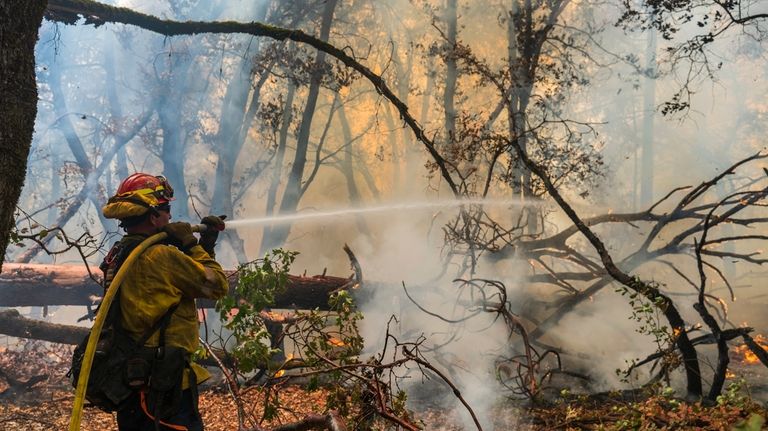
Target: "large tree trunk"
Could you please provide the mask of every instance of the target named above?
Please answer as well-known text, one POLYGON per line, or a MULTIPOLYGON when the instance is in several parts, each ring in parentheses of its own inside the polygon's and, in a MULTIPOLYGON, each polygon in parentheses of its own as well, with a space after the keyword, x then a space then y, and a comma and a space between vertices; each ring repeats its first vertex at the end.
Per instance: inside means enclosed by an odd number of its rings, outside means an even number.
POLYGON ((15 209, 23 186, 26 173, 27 159, 31 144, 37 110, 37 95, 34 50, 47 1, 41 0, 1 0, 0 5, 0 94, 3 100, 0 104, 0 180, 0 272, 13 225, 15 209))
MULTIPOLYGON (((258 55, 261 49, 260 40, 256 38, 254 42, 253 55, 249 52, 236 63, 223 100, 218 132, 216 136, 216 149, 218 157, 214 189, 211 206, 211 213, 219 215, 235 216, 233 197, 237 194, 232 190, 235 179, 235 167, 260 104, 260 91, 270 73, 266 69, 256 84, 251 82, 253 75, 251 66, 253 56, 258 55)), ((243 240, 235 231, 225 231, 222 237, 232 248, 236 257, 242 264, 247 260, 243 240)), ((269 3, 264 2, 256 12, 254 18, 257 22, 265 20, 269 3)))
MULTIPOLYGON (((275 158, 273 164, 273 169, 267 196, 265 211, 266 216, 270 216, 275 215, 274 211, 276 206, 277 194, 283 169, 289 131, 293 118, 293 103, 296 91, 296 85, 293 80, 289 80, 287 91, 285 104, 283 110, 278 138, 278 143, 275 158)), ((260 249, 260 256, 269 251, 272 244, 268 243, 267 239, 272 237, 272 232, 273 226, 269 225, 264 227, 260 249)))
MULTIPOLYGON (((321 83, 323 76, 323 70, 322 66, 325 61, 326 54, 319 50, 315 59, 315 68, 311 76, 307 100, 303 114, 297 140, 295 156, 280 206, 280 214, 290 214, 296 211, 301 196, 302 184, 307 157, 311 128, 320 90, 321 83)), ((290 224, 281 224, 272 229, 269 237, 264 236, 262 248, 272 248, 281 246, 287 238, 290 231, 290 224)), ((319 39, 327 42, 329 35, 337 0, 327 0, 324 9, 320 31, 319 39)))
POLYGON ((188 207, 189 197, 185 182, 184 165, 186 153, 184 131, 182 123, 183 107, 184 101, 182 92, 177 92, 178 87, 184 87, 184 83, 180 84, 176 81, 186 79, 170 74, 166 88, 167 92, 157 112, 163 137, 161 156, 163 164, 163 174, 168 179, 174 190, 174 196, 178 204, 172 205, 173 214, 174 218, 185 220, 189 218, 189 211, 188 207))
MULTIPOLYGON (((103 290, 97 282, 90 278, 86 268, 81 266, 20 264, 8 263, 4 273, 0 275, 0 307, 42 306, 49 305, 94 305, 103 293, 103 290)), ((314 276, 297 276, 289 275, 285 291, 277 295, 274 308, 283 309, 329 309, 328 298, 331 293, 338 290, 352 288, 356 283, 355 279, 322 275, 314 276)), ((214 300, 198 300, 198 306, 205 308, 213 308, 214 300)), ((233 271, 228 271, 231 291, 237 283, 236 277, 231 277, 233 271)))

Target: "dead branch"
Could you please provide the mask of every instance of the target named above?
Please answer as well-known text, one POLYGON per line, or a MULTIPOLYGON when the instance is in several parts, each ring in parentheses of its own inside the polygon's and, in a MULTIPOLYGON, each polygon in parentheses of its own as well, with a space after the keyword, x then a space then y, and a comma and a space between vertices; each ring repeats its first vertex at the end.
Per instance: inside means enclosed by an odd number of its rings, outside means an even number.
POLYGON ((351 266, 354 271, 355 277, 357 283, 357 287, 363 286, 363 278, 362 269, 355 255, 351 249, 347 244, 344 244, 343 249, 348 256, 351 266))
POLYGON ((702 393, 701 376, 696 350, 691 343, 685 330, 684 320, 670 298, 648 283, 644 283, 637 278, 633 277, 619 269, 603 243, 591 229, 587 227, 578 215, 562 196, 543 169, 532 160, 528 156, 517 141, 511 141, 510 143, 527 168, 540 178, 548 192, 579 230, 587 239, 597 252, 604 267, 611 276, 629 289, 642 295, 649 301, 657 306, 664 315, 677 335, 676 341, 683 357, 683 362, 687 377, 687 389, 690 394, 697 396, 702 393))
MULTIPOLYGON (((626 370, 625 375, 629 375, 633 370, 653 361, 672 353, 675 349, 673 345, 672 347, 659 351, 647 356, 645 359, 635 362, 626 370)), ((740 337, 748 336, 749 333, 754 331, 754 329, 750 327, 739 327, 741 328, 726 329, 722 331, 722 337, 727 341, 740 337)), ((713 344, 717 343, 717 339, 711 334, 705 334, 691 339, 692 345, 700 345, 713 344)), ((758 344, 758 349, 762 349, 758 344)))
POLYGON ((325 415, 308 415, 303 420, 289 424, 282 425, 271 429, 270 431, 304 431, 320 429, 324 429, 330 431, 346 431, 347 429, 346 424, 336 411, 332 411, 325 415))
POLYGON ((11 376, 0 367, 0 377, 6 381, 9 387, 7 389, 0 393, 0 398, 12 397, 30 390, 36 384, 48 379, 49 375, 35 375, 24 381, 16 379, 11 376))
POLYGON ((478 431, 482 431, 482 427, 474 411, 461 394, 461 392, 446 375, 436 368, 430 363, 422 358, 414 348, 410 348, 406 346, 402 346, 402 352, 405 357, 415 362, 421 366, 429 370, 439 376, 451 389, 453 393, 459 400, 470 414, 478 431))

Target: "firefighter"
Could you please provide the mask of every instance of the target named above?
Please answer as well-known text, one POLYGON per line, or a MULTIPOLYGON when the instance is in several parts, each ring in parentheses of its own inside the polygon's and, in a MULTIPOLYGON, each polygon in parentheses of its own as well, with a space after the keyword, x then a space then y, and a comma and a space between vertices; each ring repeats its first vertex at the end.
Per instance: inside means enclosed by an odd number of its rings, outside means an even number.
POLYGON ((143 349, 154 353, 146 361, 130 362, 126 367, 132 387, 137 389, 117 410, 118 430, 125 431, 163 430, 193 431, 204 430, 197 406, 197 385, 211 376, 206 370, 188 359, 199 346, 198 334, 199 328, 195 298, 217 299, 227 294, 228 284, 221 266, 215 260, 214 248, 219 231, 224 229, 223 217, 207 216, 200 222, 208 226, 198 240, 193 234, 190 223, 171 222, 170 207, 174 191, 166 178, 137 172, 123 180, 116 193, 102 209, 105 217, 119 220, 126 233, 110 252, 102 265, 107 282, 127 253, 146 238, 159 232, 167 232, 168 238, 166 242, 150 246, 126 272, 126 277, 119 289, 119 324, 122 330, 135 341, 145 340, 143 349))

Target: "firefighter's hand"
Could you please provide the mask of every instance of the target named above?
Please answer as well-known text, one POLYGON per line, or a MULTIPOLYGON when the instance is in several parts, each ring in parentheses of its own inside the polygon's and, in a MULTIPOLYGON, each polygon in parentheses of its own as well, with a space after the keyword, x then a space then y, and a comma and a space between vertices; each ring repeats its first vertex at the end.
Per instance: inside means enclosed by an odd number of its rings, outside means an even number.
POLYGON ((211 257, 215 257, 214 248, 220 231, 224 230, 225 226, 224 220, 226 217, 225 215, 217 216, 210 215, 205 217, 201 220, 201 224, 207 225, 207 229, 200 233, 200 239, 199 243, 203 248, 211 257))
POLYGON ((198 244, 198 242, 192 231, 191 224, 184 222, 174 222, 166 225, 162 230, 168 234, 168 242, 183 251, 186 252, 194 246, 198 244))

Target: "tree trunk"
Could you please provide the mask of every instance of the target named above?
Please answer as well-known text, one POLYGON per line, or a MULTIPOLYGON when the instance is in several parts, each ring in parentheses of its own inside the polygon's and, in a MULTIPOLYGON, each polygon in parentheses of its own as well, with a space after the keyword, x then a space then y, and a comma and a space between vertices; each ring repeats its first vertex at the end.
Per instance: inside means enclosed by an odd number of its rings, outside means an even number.
POLYGON ((0 180, 0 271, 2 271, 2 263, 14 224, 14 215, 26 174, 27 158, 30 150, 37 111, 37 94, 34 50, 47 1, 38 0, 2 0, 0 4, 0 90, 3 100, 0 104, 0 180))
POLYGON ((654 122, 656 81, 655 76, 657 68, 656 63, 656 31, 650 30, 648 36, 646 51, 646 75, 644 79, 643 107, 642 158, 641 163, 640 186, 640 207, 644 208, 652 204, 654 198, 653 193, 654 171, 654 122))
MULTIPOLYGON (((508 44, 508 67, 514 79, 508 110, 508 127, 510 139, 515 140, 525 154, 529 153, 527 134, 527 110, 533 88, 535 64, 537 60, 534 56, 536 49, 536 33, 533 28, 534 10, 530 0, 525 0, 521 6, 517 0, 513 0, 511 7, 507 30, 508 44)), ((518 193, 521 198, 532 197, 532 176, 531 171, 521 164, 511 169, 515 172, 514 177, 519 183, 518 193)), ((535 234, 539 231, 538 223, 539 211, 535 206, 524 208, 526 216, 526 233, 535 234)))
POLYGON ((171 74, 167 83, 167 92, 158 111, 158 117, 163 136, 161 155, 163 166, 163 175, 168 179, 174 190, 174 196, 178 204, 172 205, 173 217, 183 220, 190 218, 188 209, 189 197, 185 182, 184 168, 185 156, 185 142, 181 116, 183 116, 184 94, 181 90, 177 92, 175 87, 185 85, 176 83, 180 79, 184 79, 171 74))
MULTIPOLYGON (((416 146, 410 143, 411 138, 410 133, 403 123, 399 124, 401 129, 402 159, 401 166, 395 166, 402 172, 401 176, 403 179, 400 183, 400 189, 397 190, 397 196, 413 196, 419 189, 413 185, 418 183, 414 180, 423 175, 423 163, 415 163, 419 153, 416 146)), ((396 63, 399 79, 397 88, 398 92, 398 96, 402 101, 407 101, 410 93, 410 83, 413 69, 415 55, 409 45, 403 55, 408 59, 405 68, 402 64, 401 59, 398 55, 396 63)), ((428 77, 427 91, 431 92, 430 83, 431 79, 428 77)), ((428 98, 428 92, 423 97, 428 98)), ((426 124, 422 119, 422 124, 426 124)))
MULTIPOLYGON (((354 207, 358 205, 362 202, 355 178, 355 171, 353 163, 353 152, 354 144, 350 126, 346 115, 343 103, 339 109, 339 119, 342 129, 345 147, 342 161, 341 162, 341 171, 345 178, 348 193, 351 206, 354 207)), ((364 217, 360 214, 356 214, 355 218, 358 229, 361 233, 367 237, 372 237, 364 217)))
MULTIPOLYGON (((296 211, 300 199, 312 123, 318 99, 323 73, 322 65, 325 61, 326 54, 319 50, 314 60, 315 68, 311 75, 308 95, 299 130, 294 159, 280 207, 280 214, 290 214, 296 211)), ((337 0, 327 0, 324 9, 319 36, 320 40, 328 42, 330 31, 337 0)), ((269 248, 279 247, 285 242, 290 231, 290 224, 281 224, 272 229, 269 237, 264 237, 264 245, 269 248)))
POLYGON ((447 29, 445 36, 446 38, 446 76, 443 103, 444 113, 444 125, 446 133, 446 142, 451 144, 455 137, 455 132, 456 112, 454 102, 458 71, 455 51, 457 40, 457 0, 447 0, 446 4, 445 17, 447 29))
MULTIPOLYGON (((253 54, 242 56, 234 67, 234 72, 228 86, 223 100, 218 132, 216 136, 218 161, 216 167, 216 174, 214 190, 211 206, 212 213, 218 215, 224 214, 230 217, 234 216, 233 187, 236 163, 243 147, 249 130, 260 105, 260 92, 270 71, 264 71, 262 76, 258 83, 254 85, 251 81, 253 76, 251 65, 252 56, 260 52, 260 40, 256 39, 254 43, 253 54)), ((232 248, 237 259, 242 263, 247 261, 243 239, 234 231, 225 231, 222 237, 232 248)), ((264 2, 254 16, 255 21, 262 21, 266 18, 268 2, 264 2)))
POLYGON ((400 153, 398 147, 396 130, 397 128, 392 112, 392 108, 388 106, 383 109, 385 119, 387 126, 387 139, 392 155, 391 165, 392 167, 392 193, 397 194, 401 189, 400 166, 400 153))
MULTIPOLYGON (((267 198, 265 212, 265 216, 270 216, 275 215, 274 211, 276 206, 277 194, 280 182, 290 126, 293 119, 293 105, 296 89, 296 85, 293 80, 289 80, 285 104, 283 110, 278 137, 278 144, 275 157, 271 179, 267 194, 267 198)), ((272 237, 272 231, 275 226, 268 225, 264 227, 259 255, 263 256, 267 251, 271 250, 272 244, 268 243, 268 239, 272 237)))
POLYGON ((89 329, 84 327, 70 325, 56 324, 34 319, 29 319, 22 317, 18 311, 13 309, 0 311, 0 324, 2 334, 15 337, 24 338, 28 338, 66 344, 79 344, 88 333, 89 329))

